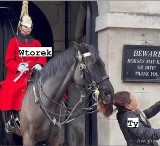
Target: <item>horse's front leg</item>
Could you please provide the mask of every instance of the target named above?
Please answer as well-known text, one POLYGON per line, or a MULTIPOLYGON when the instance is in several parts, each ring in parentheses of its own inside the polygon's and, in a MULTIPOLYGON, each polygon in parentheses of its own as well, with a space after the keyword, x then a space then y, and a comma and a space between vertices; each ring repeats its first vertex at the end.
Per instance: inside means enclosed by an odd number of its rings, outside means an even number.
POLYGON ((33 140, 33 136, 32 138, 28 132, 26 132, 23 136, 23 146, 35 146, 36 143, 34 139, 33 140))
POLYGON ((52 143, 48 145, 52 146, 59 146, 60 142, 60 130, 59 130, 54 137, 52 142, 50 142, 52 143))

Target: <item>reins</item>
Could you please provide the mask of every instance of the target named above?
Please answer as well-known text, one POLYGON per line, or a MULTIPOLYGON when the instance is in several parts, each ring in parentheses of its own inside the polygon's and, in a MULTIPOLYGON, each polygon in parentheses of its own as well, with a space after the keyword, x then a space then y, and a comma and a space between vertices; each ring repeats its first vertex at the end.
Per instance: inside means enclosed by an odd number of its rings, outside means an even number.
MULTIPOLYGON (((41 81, 41 77, 37 83, 35 81, 33 84, 33 90, 35 99, 35 103, 41 108, 44 113, 53 124, 53 125, 57 125, 60 129, 62 125, 71 121, 75 119, 73 118, 76 117, 84 113, 87 114, 87 113, 90 114, 96 112, 97 112, 97 110, 93 111, 91 111, 97 104, 98 100, 98 96, 100 93, 98 84, 103 81, 110 78, 108 76, 104 76, 100 78, 95 81, 92 81, 92 77, 87 67, 84 62, 83 58, 90 56, 91 56, 91 53, 89 52, 82 54, 80 52, 78 48, 76 59, 77 58, 76 64, 74 69, 75 71, 78 65, 79 70, 81 73, 81 78, 83 78, 83 76, 85 73, 85 72, 89 73, 90 78, 91 78, 90 80, 86 80, 87 84, 85 87, 83 87, 78 84, 76 84, 76 86, 80 91, 81 95, 80 98, 73 108, 65 106, 64 102, 59 103, 53 99, 47 96, 44 90, 43 89, 43 85, 41 81), (59 113, 54 112, 48 109, 49 108, 45 106, 42 99, 42 93, 48 100, 60 107, 59 113), (90 106, 86 108, 82 108, 78 110, 77 107, 78 107, 84 103, 88 98, 91 93, 92 93, 92 96, 95 102, 90 106), (60 122, 61 117, 66 117, 66 119, 62 122, 60 122), (62 114, 62 108, 65 109, 66 113, 64 114, 62 114), (79 113, 79 114, 75 116, 73 114, 79 112, 79 113), (38 84, 40 85, 40 89, 38 88, 38 84), (50 116, 53 115, 53 118, 50 116)), ((91 101, 89 101, 88 106, 90 102, 91 101)))

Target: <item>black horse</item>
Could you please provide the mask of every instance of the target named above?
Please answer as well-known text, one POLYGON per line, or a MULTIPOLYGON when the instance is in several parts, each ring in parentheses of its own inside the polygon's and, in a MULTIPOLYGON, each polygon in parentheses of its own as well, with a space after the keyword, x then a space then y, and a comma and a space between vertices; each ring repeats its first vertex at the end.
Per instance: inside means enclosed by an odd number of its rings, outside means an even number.
POLYGON ((75 44, 74 46, 61 53, 53 58, 45 65, 41 71, 35 74, 35 80, 29 84, 26 93, 24 97, 20 114, 20 121, 21 123, 20 128, 16 133, 21 135, 23 139, 23 145, 29 146, 35 145, 40 142, 44 141, 48 141, 48 144, 51 145, 58 146, 60 138, 60 130, 62 125, 68 122, 72 119, 73 114, 81 105, 88 97, 92 93, 94 100, 98 100, 100 97, 108 107, 107 117, 113 112, 113 96, 114 92, 108 76, 106 73, 104 64, 99 55, 98 49, 95 49, 93 46, 85 44, 75 44), (71 109, 69 109, 62 104, 63 99, 62 98, 67 88, 73 81, 81 93, 80 101, 71 109), (68 117, 62 121, 61 115, 62 108, 66 109, 66 114, 68 117))

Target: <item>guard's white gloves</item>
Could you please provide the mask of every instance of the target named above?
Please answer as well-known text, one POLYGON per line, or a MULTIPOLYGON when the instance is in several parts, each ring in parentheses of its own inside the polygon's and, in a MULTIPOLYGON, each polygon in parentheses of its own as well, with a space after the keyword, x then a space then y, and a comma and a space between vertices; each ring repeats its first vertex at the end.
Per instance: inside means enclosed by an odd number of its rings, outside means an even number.
POLYGON ((37 64, 32 68, 38 71, 40 71, 42 68, 43 67, 39 64, 37 64))
POLYGON ((20 63, 18 69, 16 69, 20 72, 25 72, 29 70, 28 65, 27 63, 20 63))

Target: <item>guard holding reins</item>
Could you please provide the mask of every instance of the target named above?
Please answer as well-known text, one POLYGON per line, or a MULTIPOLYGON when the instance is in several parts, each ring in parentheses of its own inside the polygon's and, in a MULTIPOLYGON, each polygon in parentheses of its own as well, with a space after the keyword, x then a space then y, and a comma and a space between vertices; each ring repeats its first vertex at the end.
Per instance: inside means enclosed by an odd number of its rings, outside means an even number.
POLYGON ((33 28, 32 18, 28 15, 28 3, 27 1, 23 1, 22 11, 21 13, 20 20, 18 26, 18 33, 15 37, 10 40, 6 51, 5 60, 5 65, 7 69, 6 79, 4 81, 0 82, 1 87, 0 90, 0 110, 4 111, 8 111, 9 116, 8 117, 8 121, 5 125, 6 132, 13 132, 15 129, 13 122, 14 118, 14 114, 11 114, 15 111, 17 111, 21 110, 22 99, 23 99, 27 86, 28 79, 32 70, 34 69, 38 71, 42 70, 42 66, 46 64, 46 57, 25 57, 19 56, 19 47, 41 47, 41 43, 37 40, 33 38, 30 34, 33 28))

